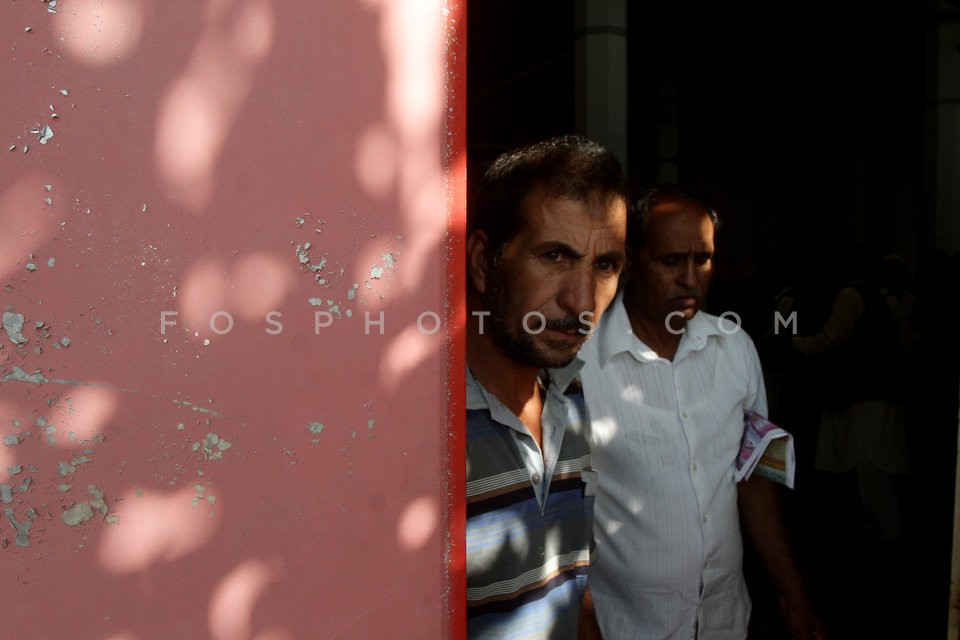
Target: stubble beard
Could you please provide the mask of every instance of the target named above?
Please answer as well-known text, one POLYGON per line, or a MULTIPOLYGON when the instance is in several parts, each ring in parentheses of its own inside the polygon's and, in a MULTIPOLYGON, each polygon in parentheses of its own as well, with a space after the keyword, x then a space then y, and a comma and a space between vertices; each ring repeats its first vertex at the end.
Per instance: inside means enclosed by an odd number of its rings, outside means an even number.
MULTIPOLYGON (((564 344, 558 344, 553 348, 550 341, 525 330, 520 318, 512 318, 508 312, 510 308, 509 295, 502 274, 497 273, 493 279, 494 283, 485 299, 486 310, 490 313, 485 329, 489 331, 495 344, 512 360, 518 364, 540 368, 561 368, 571 363, 587 335, 574 347, 564 344)), ((559 319, 548 319, 545 328, 568 330, 589 329, 573 315, 559 319)), ((529 323, 531 331, 538 331, 538 318, 531 318, 529 323)))

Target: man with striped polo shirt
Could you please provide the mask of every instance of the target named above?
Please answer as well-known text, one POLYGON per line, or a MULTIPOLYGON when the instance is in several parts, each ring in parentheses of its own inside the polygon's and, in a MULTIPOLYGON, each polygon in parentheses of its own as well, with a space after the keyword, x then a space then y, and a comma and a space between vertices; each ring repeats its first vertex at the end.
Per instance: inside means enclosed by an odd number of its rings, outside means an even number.
POLYGON ((592 545, 592 471, 586 433, 587 419, 576 370, 555 370, 570 364, 599 316, 614 297, 625 256, 627 196, 625 182, 619 163, 607 149, 583 138, 569 136, 545 141, 502 155, 489 167, 470 212, 467 247, 469 327, 467 341, 467 607, 469 637, 501 640, 511 638, 575 639, 582 624, 585 637, 597 628, 591 614, 581 616, 592 545))

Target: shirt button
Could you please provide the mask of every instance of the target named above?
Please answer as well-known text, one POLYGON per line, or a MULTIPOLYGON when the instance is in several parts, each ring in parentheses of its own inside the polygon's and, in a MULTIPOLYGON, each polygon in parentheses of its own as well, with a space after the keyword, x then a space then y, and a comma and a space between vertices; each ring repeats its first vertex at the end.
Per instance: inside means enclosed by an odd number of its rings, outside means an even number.
POLYGON ((703 516, 702 521, 705 525, 708 521, 708 517, 707 516, 703 516))
POLYGON ((682 412, 681 414, 681 418, 684 420, 688 420, 688 416, 687 412, 682 412))
POLYGON ((698 465, 695 463, 692 464, 692 469, 693 471, 697 471, 698 469, 698 465))
POLYGON ((541 479, 541 477, 539 473, 534 473, 531 478, 533 483, 535 484, 539 484, 541 479))
POLYGON ((520 440, 524 440, 528 438, 527 434, 519 432, 515 432, 516 438, 520 440))

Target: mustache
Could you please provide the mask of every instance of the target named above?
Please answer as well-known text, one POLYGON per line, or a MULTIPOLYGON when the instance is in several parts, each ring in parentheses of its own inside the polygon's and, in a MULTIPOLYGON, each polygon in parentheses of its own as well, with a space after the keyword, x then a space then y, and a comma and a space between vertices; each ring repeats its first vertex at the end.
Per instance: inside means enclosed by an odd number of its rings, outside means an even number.
POLYGON ((570 331, 585 330, 589 331, 590 325, 580 321, 580 319, 576 316, 566 316, 562 318, 547 320, 545 328, 564 331, 570 331))

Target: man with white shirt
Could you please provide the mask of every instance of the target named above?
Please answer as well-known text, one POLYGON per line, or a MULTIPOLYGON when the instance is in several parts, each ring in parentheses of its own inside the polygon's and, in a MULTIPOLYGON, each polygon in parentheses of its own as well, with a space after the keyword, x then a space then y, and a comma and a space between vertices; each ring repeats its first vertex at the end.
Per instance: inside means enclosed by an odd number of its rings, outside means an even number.
POLYGON ((467 630, 470 639, 574 640, 596 630, 591 608, 582 609, 592 551, 593 483, 583 395, 574 369, 557 370, 571 363, 593 324, 614 297, 625 258, 627 203, 625 178, 615 157, 599 144, 577 137, 562 137, 531 145, 501 156, 487 170, 470 213, 467 246, 469 324, 467 334, 466 498, 467 630))
POLYGON ((782 524, 774 484, 759 476, 735 484, 734 464, 742 437, 744 408, 766 414, 766 400, 759 360, 750 338, 736 324, 700 311, 711 276, 717 215, 690 193, 675 187, 659 187, 645 191, 628 226, 628 248, 632 252, 627 283, 579 356, 586 362, 581 372, 590 419, 593 462, 599 477, 595 519, 597 559, 589 580, 597 617, 606 640, 739 640, 746 637, 751 605, 742 573, 741 527, 755 545, 778 590, 792 638, 819 637, 782 524))

